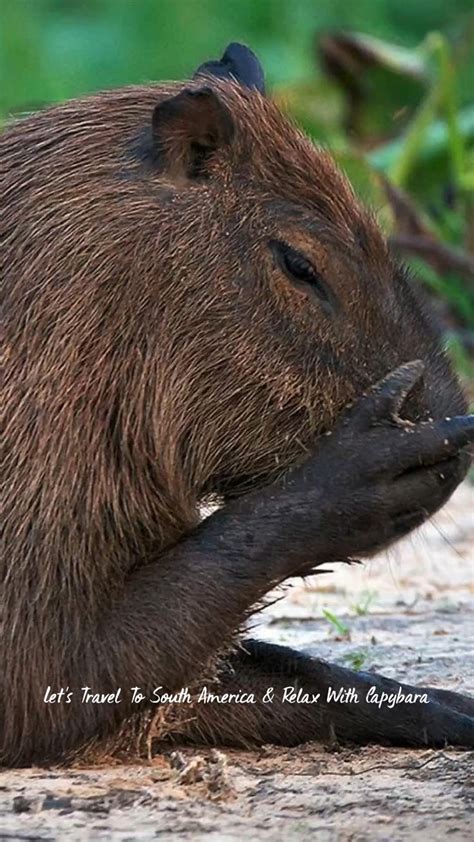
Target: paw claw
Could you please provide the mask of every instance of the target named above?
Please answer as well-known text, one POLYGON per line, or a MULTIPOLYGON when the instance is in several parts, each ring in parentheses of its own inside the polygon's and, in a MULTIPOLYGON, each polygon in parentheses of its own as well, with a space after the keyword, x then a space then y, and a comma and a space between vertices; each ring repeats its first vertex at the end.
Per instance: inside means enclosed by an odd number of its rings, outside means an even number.
POLYGON ((409 394, 421 379, 425 370, 425 364, 420 360, 415 360, 400 366, 392 371, 381 380, 376 383, 356 406, 354 412, 365 426, 371 426, 376 420, 399 420, 399 414, 409 394))

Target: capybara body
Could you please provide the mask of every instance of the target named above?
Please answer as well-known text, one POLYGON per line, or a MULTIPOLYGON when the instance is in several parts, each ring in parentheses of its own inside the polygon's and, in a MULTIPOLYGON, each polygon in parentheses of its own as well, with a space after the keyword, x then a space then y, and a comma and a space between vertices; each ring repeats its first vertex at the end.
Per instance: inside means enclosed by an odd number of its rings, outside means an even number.
MULTIPOLYGON (((465 412, 464 402, 427 313, 405 273, 390 254, 374 219, 360 204, 330 158, 294 128, 256 86, 205 72, 190 83, 129 88, 74 101, 16 121, 0 135, 0 269, 5 333, 3 410, 5 447, 0 660, 0 757, 3 764, 41 763, 66 758, 90 744, 123 733, 134 713, 146 719, 149 704, 131 705, 129 688, 139 686, 147 698, 157 685, 171 692, 211 675, 223 686, 259 689, 295 675, 308 688, 347 677, 345 672, 292 652, 251 642, 236 645, 236 633, 251 611, 272 587, 321 563, 370 554, 418 525, 445 501, 465 472, 464 448, 472 435, 466 419, 442 420, 465 412), (102 693, 122 688, 121 704, 84 705, 83 687, 102 693), (200 525, 200 504, 211 495, 220 496, 223 507, 200 525), (46 690, 66 692, 58 703, 44 702, 46 690)), ((187 740, 245 745, 268 741, 289 743, 335 734, 341 739, 418 744, 469 743, 471 701, 433 690, 428 712, 395 714, 414 718, 393 726, 394 714, 377 722, 362 707, 271 709, 197 709, 180 736, 187 740)))

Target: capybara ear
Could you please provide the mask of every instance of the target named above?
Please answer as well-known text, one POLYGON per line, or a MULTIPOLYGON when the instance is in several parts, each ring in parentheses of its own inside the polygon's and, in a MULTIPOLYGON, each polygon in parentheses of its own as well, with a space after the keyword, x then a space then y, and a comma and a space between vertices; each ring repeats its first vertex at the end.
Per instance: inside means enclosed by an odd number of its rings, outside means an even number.
POLYGON ((263 68, 257 57, 249 48, 244 45, 235 42, 228 45, 221 59, 208 61, 201 65, 194 74, 194 78, 205 76, 232 80, 250 89, 256 88, 263 96, 265 92, 265 81, 263 68))
POLYGON ((208 177, 211 158, 220 148, 231 145, 234 134, 234 123, 230 111, 211 88, 204 87, 197 89, 186 89, 175 96, 164 100, 157 105, 153 113, 152 124, 153 139, 158 166, 172 177, 178 178, 200 179, 208 177))

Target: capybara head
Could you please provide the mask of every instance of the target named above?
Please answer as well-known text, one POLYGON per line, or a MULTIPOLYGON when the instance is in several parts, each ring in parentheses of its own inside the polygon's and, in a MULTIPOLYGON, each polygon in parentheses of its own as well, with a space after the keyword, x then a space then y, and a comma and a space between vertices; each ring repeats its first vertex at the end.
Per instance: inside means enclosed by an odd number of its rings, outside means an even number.
POLYGON ((330 427, 344 406, 392 368, 419 357, 426 362, 425 380, 407 409, 413 417, 440 416, 464 410, 463 400, 418 293, 389 250, 373 216, 361 206, 334 161, 288 121, 251 76, 257 71, 221 73, 210 63, 190 83, 132 88, 98 94, 44 111, 16 122, 0 136, 1 269, 7 331, 8 413, 14 529, 24 528, 24 540, 86 551, 100 539, 103 553, 113 556, 119 544, 142 553, 145 540, 169 542, 195 522, 198 502, 206 493, 233 495, 271 477, 305 455, 315 437, 330 427))

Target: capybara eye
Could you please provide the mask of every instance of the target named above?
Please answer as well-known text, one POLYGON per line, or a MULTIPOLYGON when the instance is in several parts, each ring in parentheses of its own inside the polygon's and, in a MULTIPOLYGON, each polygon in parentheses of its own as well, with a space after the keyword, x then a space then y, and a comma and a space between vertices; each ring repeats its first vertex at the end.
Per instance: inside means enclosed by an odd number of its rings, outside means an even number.
POLYGON ((270 247, 280 267, 290 280, 299 287, 308 286, 315 291, 321 300, 329 303, 329 296, 322 278, 320 274, 315 268, 311 261, 301 252, 282 241, 276 240, 270 240, 270 247))

